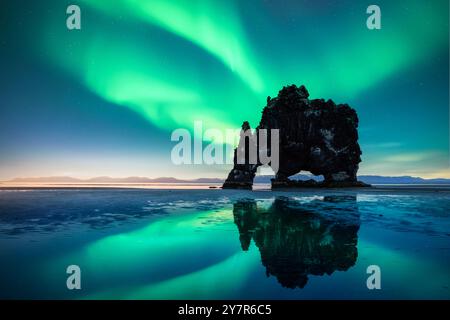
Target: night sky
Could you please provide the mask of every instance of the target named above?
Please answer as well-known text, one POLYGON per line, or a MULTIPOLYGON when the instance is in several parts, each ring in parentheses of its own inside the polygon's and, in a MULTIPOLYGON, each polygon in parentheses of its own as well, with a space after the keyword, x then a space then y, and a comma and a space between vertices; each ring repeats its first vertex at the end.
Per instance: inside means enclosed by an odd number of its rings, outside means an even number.
POLYGON ((408 175, 427 177, 450 177, 449 130, 449 0, 416 1, 294 0, 209 1, 205 0, 136 0, 18 1, 6 0, 1 2, 0 19, 0 180, 16 177, 69 175, 74 177, 111 176, 173 176, 181 178, 225 177, 230 166, 176 166, 170 163, 170 150, 176 144, 169 139, 175 128, 192 128, 194 120, 202 120, 206 128, 239 128, 243 120, 249 120, 253 128, 257 125, 268 95, 275 97, 282 86, 290 84, 305 85, 313 98, 333 99, 336 103, 347 103, 357 110, 360 120, 360 142, 363 153, 359 174, 408 175), (69 4, 80 5, 82 29, 69 31, 66 27, 66 9, 69 4), (366 8, 371 4, 379 4, 382 14, 382 30, 368 30, 366 8))

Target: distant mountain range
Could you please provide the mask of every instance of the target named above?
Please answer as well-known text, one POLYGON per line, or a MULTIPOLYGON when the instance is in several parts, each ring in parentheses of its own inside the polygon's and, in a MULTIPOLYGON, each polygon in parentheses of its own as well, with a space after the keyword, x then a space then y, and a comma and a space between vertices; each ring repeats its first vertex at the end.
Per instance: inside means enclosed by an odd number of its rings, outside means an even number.
POLYGON ((136 177, 116 178, 105 176, 97 177, 86 179, 81 179, 65 176, 54 176, 50 177, 43 177, 21 178, 17 178, 3 182, 16 183, 72 183, 76 184, 93 183, 222 183, 224 180, 216 178, 200 178, 191 180, 187 180, 179 179, 171 177, 149 178, 145 177, 136 177))
MULTIPOLYGON (((57 183, 74 184, 107 183, 111 184, 118 183, 199 183, 203 184, 216 183, 223 183, 224 179, 214 178, 201 178, 189 180, 170 177, 151 178, 139 177, 114 178, 106 176, 98 177, 87 179, 81 179, 64 176, 55 176, 51 177, 17 178, 2 182, 13 183, 57 183)), ((371 184, 450 184, 450 179, 441 178, 431 179, 426 179, 418 177, 404 176, 396 176, 392 177, 388 176, 366 175, 358 176, 358 180, 371 184)), ((290 179, 303 180, 312 179, 318 181, 322 180, 322 178, 303 174, 299 174, 292 177, 290 179)), ((266 176, 256 176, 254 182, 257 183, 269 183, 273 176, 268 175, 266 176)))

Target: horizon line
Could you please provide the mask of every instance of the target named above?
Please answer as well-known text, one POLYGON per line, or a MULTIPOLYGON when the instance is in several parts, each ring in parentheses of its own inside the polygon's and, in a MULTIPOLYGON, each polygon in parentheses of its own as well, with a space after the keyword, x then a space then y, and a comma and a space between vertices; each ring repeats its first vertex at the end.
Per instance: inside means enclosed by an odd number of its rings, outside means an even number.
MULTIPOLYGON (((44 181, 47 180, 76 180, 82 182, 88 182, 92 180, 99 180, 103 179, 108 180, 128 180, 132 179, 147 180, 175 180, 183 182, 187 182, 191 181, 194 182, 199 180, 212 181, 214 180, 219 181, 225 181, 226 178, 212 177, 184 178, 169 176, 161 176, 153 178, 145 176, 95 176, 82 178, 71 176, 57 175, 51 176, 40 176, 20 177, 16 177, 8 179, 1 179, 0 183, 11 182, 27 182, 28 179, 31 182, 55 182, 53 181, 44 181)), ((390 175, 362 174, 356 177, 389 178, 397 179, 401 178, 418 179, 427 181, 440 180, 450 180, 450 178, 441 177, 433 178, 426 178, 418 176, 404 175, 400 175, 396 176, 390 175)), ((318 176, 308 173, 299 173, 290 177, 301 176, 305 176, 313 178, 323 178, 322 174, 318 176)), ((255 179, 259 177, 273 177, 274 175, 266 174, 268 175, 259 175, 255 176, 255 179)))

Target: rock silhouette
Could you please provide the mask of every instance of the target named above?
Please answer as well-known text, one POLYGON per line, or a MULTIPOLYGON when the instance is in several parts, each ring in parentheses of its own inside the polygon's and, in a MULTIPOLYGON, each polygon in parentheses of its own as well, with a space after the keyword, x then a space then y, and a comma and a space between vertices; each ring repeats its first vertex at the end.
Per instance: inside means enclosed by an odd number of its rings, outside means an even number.
POLYGON ((252 240, 260 251, 262 264, 266 269, 267 276, 275 276, 281 285, 288 288, 302 288, 307 284, 309 275, 321 276, 326 274, 330 275, 336 271, 345 271, 355 264, 357 257, 357 234, 360 224, 359 215, 355 196, 334 196, 315 201, 308 206, 291 199, 281 197, 276 199, 268 209, 258 207, 258 203, 254 200, 243 200, 235 203, 233 209, 234 220, 239 232, 242 250, 247 251, 252 240))
POLYGON ((361 159, 361 151, 358 141, 358 118, 355 110, 346 104, 336 104, 331 100, 316 99, 308 100, 309 94, 304 86, 291 85, 283 88, 276 98, 267 97, 267 106, 263 109, 261 120, 254 134, 244 135, 242 133, 250 129, 250 124, 246 120, 242 125, 241 138, 239 144, 234 153, 234 165, 222 188, 251 189, 257 168, 262 164, 259 158, 256 163, 250 163, 248 156, 251 143, 256 144, 257 151, 260 144, 257 133, 261 129, 268 129, 268 152, 270 156, 270 129, 279 129, 279 169, 272 181, 272 188, 307 187, 359 187, 368 185, 357 181, 357 173, 361 159), (290 181, 289 177, 302 171, 308 171, 315 175, 323 175, 324 182, 308 181, 290 181), (246 159, 241 165, 237 160, 237 150, 245 150, 246 159))

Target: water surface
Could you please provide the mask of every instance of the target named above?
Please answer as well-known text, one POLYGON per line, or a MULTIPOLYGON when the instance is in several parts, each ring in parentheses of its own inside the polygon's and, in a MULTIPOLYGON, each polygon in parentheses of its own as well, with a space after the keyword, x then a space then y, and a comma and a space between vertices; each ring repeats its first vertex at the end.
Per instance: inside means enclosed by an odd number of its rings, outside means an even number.
POLYGON ((443 189, 413 190, 409 189, 309 190, 290 192, 214 190, 89 189, 33 189, 0 189, 0 298, 67 299, 353 299, 450 299, 450 191, 443 189), (66 286, 66 267, 74 264, 80 266, 82 290, 68 290, 66 286), (381 290, 367 290, 368 265, 378 265, 381 269, 381 290))

